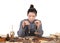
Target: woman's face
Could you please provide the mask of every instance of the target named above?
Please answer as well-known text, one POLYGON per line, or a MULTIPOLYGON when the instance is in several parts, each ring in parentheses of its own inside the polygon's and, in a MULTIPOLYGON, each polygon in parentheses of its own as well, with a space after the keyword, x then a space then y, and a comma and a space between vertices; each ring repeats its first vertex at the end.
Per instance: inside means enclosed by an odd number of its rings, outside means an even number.
POLYGON ((29 12, 28 15, 29 22, 30 20, 31 22, 34 21, 34 20, 36 16, 34 12, 29 12))

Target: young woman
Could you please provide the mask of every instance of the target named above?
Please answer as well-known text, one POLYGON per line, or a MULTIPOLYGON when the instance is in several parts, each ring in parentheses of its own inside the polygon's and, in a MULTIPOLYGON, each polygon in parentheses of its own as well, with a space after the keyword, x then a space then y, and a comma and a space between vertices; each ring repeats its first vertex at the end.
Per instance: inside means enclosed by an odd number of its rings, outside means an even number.
POLYGON ((19 37, 22 36, 42 36, 43 35, 42 24, 40 20, 36 19, 35 19, 37 15, 37 11, 31 3, 30 7, 27 12, 27 16, 28 18, 21 21, 20 26, 20 27, 17 33, 19 37))

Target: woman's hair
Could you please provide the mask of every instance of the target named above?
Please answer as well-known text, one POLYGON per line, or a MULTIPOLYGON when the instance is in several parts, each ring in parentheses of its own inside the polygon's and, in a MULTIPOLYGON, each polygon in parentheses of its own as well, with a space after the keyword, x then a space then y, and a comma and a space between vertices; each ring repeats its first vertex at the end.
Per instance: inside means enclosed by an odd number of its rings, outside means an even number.
POLYGON ((33 7, 35 6, 31 4, 30 7, 27 12, 27 16, 29 13, 30 12, 34 12, 36 16, 37 14, 37 10, 33 7))

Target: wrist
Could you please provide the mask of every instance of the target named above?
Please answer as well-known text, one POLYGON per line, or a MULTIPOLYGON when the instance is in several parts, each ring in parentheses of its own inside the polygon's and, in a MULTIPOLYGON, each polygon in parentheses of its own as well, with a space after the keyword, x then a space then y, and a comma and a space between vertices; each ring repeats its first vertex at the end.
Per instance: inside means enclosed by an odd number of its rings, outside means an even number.
POLYGON ((37 28, 38 30, 40 26, 38 24, 37 28))

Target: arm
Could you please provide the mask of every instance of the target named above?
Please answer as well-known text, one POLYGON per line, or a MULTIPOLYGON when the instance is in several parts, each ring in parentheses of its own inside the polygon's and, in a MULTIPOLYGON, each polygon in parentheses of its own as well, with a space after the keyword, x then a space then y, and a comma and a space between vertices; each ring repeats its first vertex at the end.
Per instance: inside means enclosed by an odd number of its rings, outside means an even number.
POLYGON ((38 32, 34 33, 39 36, 42 36, 43 35, 42 24, 40 20, 36 20, 35 23, 36 27, 37 25, 37 30, 36 31, 38 32))
POLYGON ((25 32, 24 34, 24 29, 22 28, 22 24, 23 20, 22 22, 21 20, 19 29, 17 33, 19 37, 22 36, 24 36, 25 32))
POLYGON ((38 27, 40 28, 37 28, 37 32, 40 33, 36 35, 41 36, 43 35, 42 24, 38 27))

